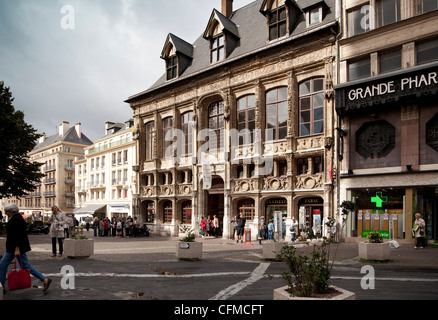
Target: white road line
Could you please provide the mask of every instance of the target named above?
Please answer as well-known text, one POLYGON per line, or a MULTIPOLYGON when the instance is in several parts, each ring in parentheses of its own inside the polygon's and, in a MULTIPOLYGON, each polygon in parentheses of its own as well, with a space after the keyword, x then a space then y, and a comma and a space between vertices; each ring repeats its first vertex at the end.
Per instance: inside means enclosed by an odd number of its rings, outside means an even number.
MULTIPOLYGON (((397 278, 380 278, 376 277, 374 281, 389 281, 408 282, 438 282, 438 279, 434 279, 416 278, 401 278, 403 277, 397 278)), ((342 276, 332 276, 331 279, 340 280, 362 280, 362 277, 342 276)))
POLYGON ((270 263, 262 263, 251 273, 250 277, 225 289, 219 292, 218 294, 208 300, 225 300, 234 295, 246 287, 256 282, 264 277, 264 274, 270 265, 270 263))
POLYGON ((62 277, 66 276, 85 277, 109 277, 132 278, 189 278, 204 277, 219 276, 242 275, 247 275, 251 272, 219 272, 217 273, 190 274, 181 275, 177 274, 136 274, 102 273, 65 273, 67 274, 61 273, 51 273, 45 275, 48 277, 62 277))

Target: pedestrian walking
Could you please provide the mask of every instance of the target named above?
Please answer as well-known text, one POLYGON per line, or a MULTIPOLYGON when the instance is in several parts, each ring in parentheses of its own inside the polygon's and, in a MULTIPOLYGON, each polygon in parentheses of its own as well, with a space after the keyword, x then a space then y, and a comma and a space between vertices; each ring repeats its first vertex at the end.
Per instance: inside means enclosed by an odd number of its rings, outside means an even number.
POLYGON ((235 215, 233 220, 231 222, 233 227, 233 231, 232 238, 234 241, 237 229, 237 216, 235 215))
POLYGON ((63 252, 64 230, 64 225, 66 221, 65 215, 56 205, 52 207, 52 216, 47 220, 50 225, 50 235, 52 242, 52 257, 56 257, 57 253, 57 244, 58 242, 59 256, 62 256, 63 252))
POLYGON ((215 214, 213 217, 213 231, 214 237, 218 238, 219 234, 220 223, 218 218, 215 214))
POLYGON ((413 230, 414 230, 415 240, 415 248, 423 248, 426 246, 425 235, 425 221, 421 218, 421 214, 416 212, 415 216, 416 220, 415 219, 413 230))
POLYGON ((200 231, 202 238, 206 238, 205 237, 207 233, 207 222, 204 217, 201 217, 200 227, 200 231))
POLYGON ((298 231, 298 222, 293 215, 292 220, 292 224, 290 229, 291 235, 291 242, 296 242, 296 235, 298 231))
POLYGON ((49 287, 52 281, 51 279, 46 277, 31 265, 28 262, 27 252, 31 251, 30 243, 26 231, 26 223, 20 213, 17 205, 13 204, 9 204, 5 206, 5 213, 9 218, 6 228, 6 250, 0 262, 0 281, 3 287, 3 293, 6 294, 6 286, 5 286, 7 270, 9 265, 15 257, 23 268, 23 269, 30 270, 30 273, 38 279, 42 281, 44 286, 43 291, 46 291, 49 287))

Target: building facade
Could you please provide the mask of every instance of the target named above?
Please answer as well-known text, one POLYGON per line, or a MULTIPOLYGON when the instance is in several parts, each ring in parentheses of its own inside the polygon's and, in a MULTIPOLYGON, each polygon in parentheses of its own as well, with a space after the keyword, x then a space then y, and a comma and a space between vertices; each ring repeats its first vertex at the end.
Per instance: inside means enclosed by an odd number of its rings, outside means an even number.
POLYGON ((339 32, 335 1, 304 0, 300 1, 260 0, 234 11, 231 0, 223 0, 221 12, 213 10, 204 32, 193 45, 170 33, 165 41, 162 53, 164 75, 152 87, 127 99, 134 113, 135 128, 134 137, 138 144, 136 170, 139 190, 134 200, 134 206, 142 220, 148 223, 156 234, 178 235, 181 226, 188 226, 197 232, 201 218, 216 215, 220 222, 220 236, 227 238, 233 237, 233 217, 243 213, 254 240, 257 236, 258 226, 263 217, 268 222, 278 212, 286 222, 288 235, 292 217, 300 221, 300 229, 321 234, 325 233, 322 221, 334 216, 337 198, 333 173, 336 169, 335 131, 336 125, 333 84, 336 64, 336 36, 339 32))
POLYGON ((132 138, 133 125, 133 121, 129 120, 124 123, 118 123, 106 122, 105 127, 105 135, 86 148, 84 156, 76 158, 74 164, 76 171, 76 188, 75 192, 76 200, 76 207, 73 213, 78 214, 88 213, 101 218, 124 217, 133 216, 132 205, 133 197, 136 182, 133 175, 133 165, 136 161, 136 149, 135 142, 132 138))
POLYGON ((82 132, 80 122, 73 127, 70 127, 69 122, 64 122, 59 125, 59 129, 57 134, 47 137, 44 133, 34 148, 28 155, 31 161, 41 163, 41 172, 47 175, 40 181, 36 182, 36 190, 20 199, 8 199, 8 202, 14 201, 19 207, 24 216, 28 217, 32 216, 36 219, 41 219, 43 215, 51 214, 51 210, 52 206, 56 205, 64 212, 71 212, 75 206, 75 170, 73 162, 75 158, 84 154, 84 147, 93 144, 82 132))
POLYGON ((437 95, 438 83, 438 5, 436 1, 420 0, 374 0, 368 1, 346 0, 344 4, 342 37, 339 42, 339 54, 340 84, 336 86, 336 108, 339 118, 340 168, 340 199, 356 201, 358 213, 348 218, 347 237, 365 237, 368 230, 380 230, 388 237, 399 239, 412 239, 411 229, 417 212, 421 213, 427 224, 427 236, 437 239, 438 175, 438 149, 437 145, 438 111, 437 95))

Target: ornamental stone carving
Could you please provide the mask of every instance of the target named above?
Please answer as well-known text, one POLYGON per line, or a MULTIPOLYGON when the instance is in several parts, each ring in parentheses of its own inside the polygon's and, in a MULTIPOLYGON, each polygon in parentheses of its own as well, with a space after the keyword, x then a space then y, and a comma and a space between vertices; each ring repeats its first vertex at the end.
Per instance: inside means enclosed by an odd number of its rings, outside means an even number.
POLYGON ((173 185, 162 185, 164 186, 160 186, 160 196, 166 196, 174 194, 174 189, 173 185))
POLYGON ((283 176, 279 177, 269 177, 264 179, 264 183, 263 190, 268 191, 287 190, 291 189, 290 188, 290 187, 287 176, 283 176))
POLYGON ((307 189, 305 190, 312 189, 319 189, 323 188, 323 183, 324 183, 322 174, 317 174, 313 175, 301 175, 296 177, 296 180, 295 189, 301 190, 299 189, 307 189))
POLYGON ((142 190, 141 196, 146 197, 151 197, 156 195, 156 190, 154 186, 144 186, 140 189, 142 190))
POLYGON ((323 148, 325 144, 325 138, 324 136, 320 136, 318 137, 313 137, 301 138, 297 139, 297 149, 298 151, 310 149, 323 148))
POLYGON ((265 146, 264 150, 265 154, 275 154, 286 153, 287 149, 287 141, 281 141, 283 142, 271 143, 266 143, 265 146))
POLYGON ((234 192, 249 192, 257 190, 257 180, 252 179, 248 179, 240 180, 240 179, 234 181, 234 192))
POLYGON ((192 192, 192 185, 190 184, 185 184, 181 185, 178 185, 178 194, 181 195, 190 195, 192 192))

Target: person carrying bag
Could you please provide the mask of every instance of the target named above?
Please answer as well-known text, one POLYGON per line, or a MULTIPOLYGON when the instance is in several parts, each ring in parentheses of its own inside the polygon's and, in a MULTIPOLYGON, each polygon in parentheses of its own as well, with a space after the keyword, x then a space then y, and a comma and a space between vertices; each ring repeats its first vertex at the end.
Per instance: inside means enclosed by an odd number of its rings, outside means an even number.
POLYGON ((30 288, 31 284, 30 269, 24 269, 23 266, 21 259, 20 261, 21 269, 17 269, 17 262, 18 258, 15 258, 14 269, 8 273, 7 277, 8 283, 8 287, 9 291, 13 291, 23 289, 30 288))

